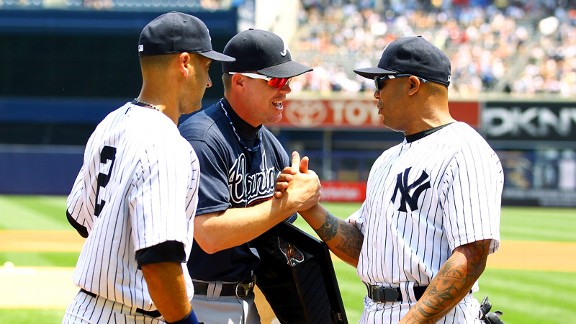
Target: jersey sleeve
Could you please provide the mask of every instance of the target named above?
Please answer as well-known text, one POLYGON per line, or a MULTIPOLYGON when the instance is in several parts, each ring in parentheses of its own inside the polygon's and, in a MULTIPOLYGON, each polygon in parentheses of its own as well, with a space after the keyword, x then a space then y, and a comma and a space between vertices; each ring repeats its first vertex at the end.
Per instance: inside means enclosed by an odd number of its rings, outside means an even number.
POLYGON ((353 224, 360 230, 362 234, 365 234, 365 230, 366 214, 367 213, 366 209, 372 203, 371 199, 373 199, 372 195, 373 187, 373 183, 375 180, 374 176, 375 170, 377 170, 380 166, 384 160, 387 153, 386 151, 379 156, 373 164, 370 170, 366 184, 367 188, 367 192, 366 197, 360 208, 346 219, 349 223, 353 224))
POLYGON ((363 213, 364 204, 362 204, 362 206, 347 218, 346 221, 351 224, 352 224, 359 229, 362 234, 365 234, 365 229, 364 225, 365 223, 365 219, 363 213))
POLYGON ((136 251, 168 241, 184 242, 184 246, 190 248, 192 239, 191 232, 193 221, 193 215, 188 215, 191 184, 194 187, 193 175, 196 171, 191 160, 190 147, 185 141, 173 143, 168 138, 163 142, 151 142, 142 149, 138 155, 139 161, 133 183, 129 194, 132 235, 136 251))
POLYGON ((484 148, 471 146, 465 147, 453 157, 446 175, 447 188, 444 199, 446 203, 443 223, 446 227, 447 239, 452 250, 459 246, 476 241, 488 239, 492 239, 490 253, 495 252, 499 245, 501 196, 503 185, 503 174, 499 159, 493 151, 484 148))
POLYGON ((83 179, 84 168, 82 167, 76 178, 71 191, 67 199, 67 203, 66 214, 68 222, 74 227, 81 236, 85 238, 87 237, 92 226, 92 216, 86 212, 86 205, 84 201, 85 194, 84 189, 84 183, 83 179))
POLYGON ((198 203, 197 214, 200 215, 223 211, 231 207, 230 197, 228 185, 228 167, 225 159, 228 153, 222 150, 217 142, 210 144, 203 140, 188 140, 196 152, 202 171, 200 177, 199 198, 198 203))

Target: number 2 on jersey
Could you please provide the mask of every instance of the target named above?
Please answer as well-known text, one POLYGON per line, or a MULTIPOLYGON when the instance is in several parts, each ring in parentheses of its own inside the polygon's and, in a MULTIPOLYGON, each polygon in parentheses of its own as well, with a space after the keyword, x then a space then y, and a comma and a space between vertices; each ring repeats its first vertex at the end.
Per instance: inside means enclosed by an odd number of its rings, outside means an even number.
POLYGON ((94 212, 95 216, 99 216, 106 202, 103 200, 99 203, 99 198, 100 188, 105 188, 108 183, 111 176, 112 171, 115 159, 116 151, 115 147, 108 146, 104 146, 100 153, 100 163, 106 163, 109 161, 111 161, 109 169, 107 174, 99 173, 97 179, 97 188, 95 200, 96 201, 95 208, 94 212))

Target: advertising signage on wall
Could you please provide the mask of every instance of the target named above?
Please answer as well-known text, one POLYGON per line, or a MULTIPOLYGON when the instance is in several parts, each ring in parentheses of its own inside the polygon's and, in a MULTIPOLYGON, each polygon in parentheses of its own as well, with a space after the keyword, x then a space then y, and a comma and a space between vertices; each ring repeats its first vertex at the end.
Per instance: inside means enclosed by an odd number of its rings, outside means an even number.
MULTIPOLYGON (((282 121, 273 125, 282 128, 299 128, 360 129, 378 129, 383 127, 381 117, 378 113, 375 99, 368 98, 316 99, 292 99, 284 102, 284 109, 282 121)), ((466 122, 475 128, 479 126, 479 102, 465 102, 457 101, 449 103, 452 116, 457 120, 466 122)))
POLYGON ((543 150, 515 150, 497 151, 501 161, 505 176, 503 196, 503 204, 508 205, 558 206, 569 207, 576 207, 576 151, 569 149, 545 149, 543 150))
POLYGON ((483 132, 488 140, 504 140, 513 141, 517 140, 528 141, 576 141, 576 102, 557 102, 549 101, 547 102, 486 102, 482 112, 481 128, 483 132))
POLYGON ((481 131, 491 144, 508 148, 498 152, 504 169, 505 179, 505 185, 503 193, 503 203, 507 205, 524 205, 576 207, 576 102, 556 101, 551 101, 537 102, 532 101, 514 102, 486 102, 482 110, 481 131))

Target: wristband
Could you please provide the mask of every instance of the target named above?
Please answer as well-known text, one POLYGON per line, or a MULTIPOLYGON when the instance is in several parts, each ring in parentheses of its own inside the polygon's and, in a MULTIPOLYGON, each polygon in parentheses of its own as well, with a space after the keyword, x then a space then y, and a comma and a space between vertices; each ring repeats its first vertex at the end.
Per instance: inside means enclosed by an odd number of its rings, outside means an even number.
POLYGON ((199 323, 197 318, 193 310, 186 316, 186 317, 178 321, 174 322, 165 322, 168 324, 202 324, 200 323, 199 323))

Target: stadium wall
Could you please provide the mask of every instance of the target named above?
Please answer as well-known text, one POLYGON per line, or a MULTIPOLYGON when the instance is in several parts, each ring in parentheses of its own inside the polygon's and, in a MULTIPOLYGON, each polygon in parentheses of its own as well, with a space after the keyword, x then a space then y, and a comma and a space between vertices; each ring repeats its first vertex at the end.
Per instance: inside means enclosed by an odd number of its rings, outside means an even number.
MULTIPOLYGON (((576 101, 542 100, 511 100, 453 101, 449 105, 454 117, 473 126, 486 138, 499 154, 505 171, 504 205, 568 206, 576 208, 576 101)), ((0 99, 0 136, 0 176, 0 193, 19 194, 67 194, 81 163, 83 145, 95 125, 105 114, 123 103, 110 100, 94 101, 70 100, 45 102, 40 99, 17 100, 0 99), (23 142, 33 131, 14 136, 19 130, 26 130, 26 123, 35 123, 33 129, 42 132, 23 142), (86 127, 73 128, 80 124, 86 127)), ((309 97, 291 99, 286 102, 282 123, 270 126, 288 150, 296 149, 310 156, 323 180, 324 199, 328 201, 362 201, 365 194, 365 181, 370 163, 382 150, 399 142, 402 138, 398 134, 384 129, 376 112, 373 99, 366 97, 335 97, 331 99, 309 97), (353 147, 342 148, 342 143, 356 137, 353 147), (347 163, 356 159, 365 161, 363 168, 347 163), (313 145, 317 138, 320 144, 313 145)))
MULTIPOLYGON (((1 9, 0 17, 0 97, 32 97, 83 98, 130 98, 139 92, 141 83, 137 46, 141 30, 148 22, 166 11, 59 10, 43 9, 19 10, 1 9)), ((238 21, 238 13, 236 9, 225 10, 191 12, 196 16, 203 20, 209 28, 213 46, 217 50, 222 50, 227 42, 236 32, 238 21)), ((214 82, 213 86, 206 91, 207 98, 217 97, 224 91, 221 82, 214 82)), ((221 75, 221 64, 214 64, 209 73, 214 80, 219 80, 221 75)))
MULTIPOLYGON (((40 6, 8 6, 9 2, 4 2, 0 16, 0 193, 13 194, 67 194, 81 163, 83 146, 97 123, 109 112, 130 100, 139 93, 141 80, 137 49, 138 38, 143 27, 155 17, 173 9, 153 7, 128 10, 93 10, 89 8, 65 8, 51 9, 40 6)), ((204 21, 210 31, 213 47, 221 52, 229 38, 236 34, 238 22, 238 8, 204 11, 179 8, 174 9, 191 13, 204 21)), ((221 64, 213 64, 209 75, 216 82, 206 92, 204 104, 209 104, 221 95, 223 87, 219 81, 221 74, 221 64)))
MULTIPOLYGON (((3 9, 0 13, 0 139, 0 194, 67 194, 81 164, 83 147, 95 126, 107 113, 133 98, 138 92, 141 81, 136 49, 137 39, 143 25, 165 11, 58 10, 44 9, 17 10, 3 9)), ((508 96, 468 100, 451 99, 450 107, 455 118, 469 123, 481 132, 500 155, 506 174, 504 203, 520 205, 576 206, 576 101, 554 97, 529 99, 508 96)), ((311 157, 311 167, 319 173, 323 181, 325 201, 361 201, 365 193, 364 183, 373 160, 384 150, 402 140, 400 134, 383 129, 371 95, 351 96, 331 92, 330 96, 314 94, 295 97, 287 101, 282 122, 270 127, 288 150, 297 150, 311 157)), ((205 22, 210 30, 215 50, 221 49, 236 32, 241 18, 237 9, 193 12, 205 22)), ((210 73, 215 85, 207 90, 203 106, 208 106, 222 95, 221 64, 213 64, 210 73)), ((247 21, 262 26, 280 27, 279 19, 292 15, 271 14, 268 21, 247 21)), ((257 6, 257 10, 266 11, 265 7, 257 6)))

